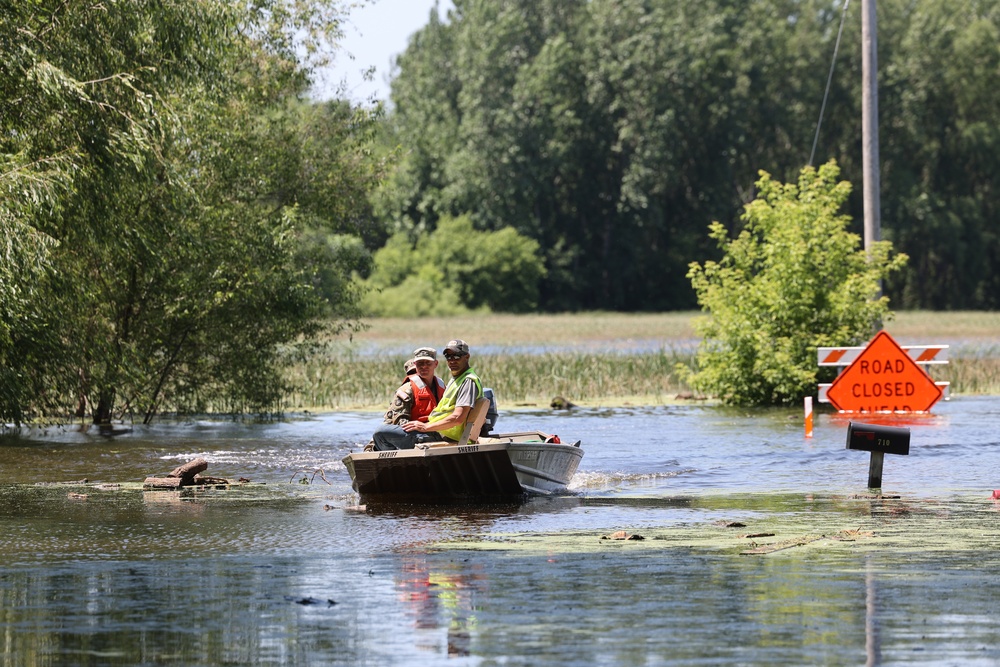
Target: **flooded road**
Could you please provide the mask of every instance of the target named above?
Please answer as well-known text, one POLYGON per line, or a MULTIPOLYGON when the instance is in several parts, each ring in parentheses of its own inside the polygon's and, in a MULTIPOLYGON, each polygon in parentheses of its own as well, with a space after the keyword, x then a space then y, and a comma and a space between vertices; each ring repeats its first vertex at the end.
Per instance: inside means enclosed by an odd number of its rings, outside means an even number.
POLYGON ((999 664, 1000 628, 993 611, 1000 596, 1000 515, 990 493, 1000 486, 1000 398, 959 397, 906 424, 912 431, 910 456, 885 456, 882 498, 868 492, 868 453, 845 450, 847 420, 821 412, 812 438, 804 438, 801 410, 748 411, 698 406, 536 412, 501 411, 500 430, 539 428, 582 443, 586 453, 569 495, 489 507, 360 507, 340 458, 367 440, 380 414, 330 414, 273 424, 214 422, 165 423, 108 434, 95 429, 59 428, 0 436, 0 665, 497 665, 999 664), (209 461, 208 475, 252 480, 245 488, 142 492, 141 481, 199 456, 209 461), (645 540, 601 540, 617 531, 645 540))

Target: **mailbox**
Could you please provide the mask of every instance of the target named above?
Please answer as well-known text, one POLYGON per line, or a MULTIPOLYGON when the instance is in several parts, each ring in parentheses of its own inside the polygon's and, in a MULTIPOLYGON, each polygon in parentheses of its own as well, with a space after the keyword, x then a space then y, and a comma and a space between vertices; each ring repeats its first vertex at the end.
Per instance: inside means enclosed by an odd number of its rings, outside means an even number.
POLYGON ((906 428, 850 422, 847 433, 847 449, 902 455, 909 455, 910 430, 906 428))

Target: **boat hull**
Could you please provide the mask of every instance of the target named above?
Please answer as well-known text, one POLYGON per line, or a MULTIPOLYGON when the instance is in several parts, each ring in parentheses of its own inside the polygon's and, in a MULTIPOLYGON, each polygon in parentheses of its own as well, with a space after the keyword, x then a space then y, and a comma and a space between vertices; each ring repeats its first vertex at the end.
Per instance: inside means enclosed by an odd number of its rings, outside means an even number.
POLYGON ((461 447, 457 445, 437 445, 421 449, 362 452, 350 454, 342 460, 351 476, 353 488, 362 496, 373 499, 444 501, 472 499, 483 500, 510 498, 532 494, 549 494, 564 491, 576 470, 584 452, 578 446, 538 442, 517 442, 499 436, 461 447))
POLYGON ((540 494, 549 494, 564 491, 575 473, 583 454, 580 448, 572 445, 550 444, 510 443, 507 448, 508 455, 522 489, 529 493, 540 494))

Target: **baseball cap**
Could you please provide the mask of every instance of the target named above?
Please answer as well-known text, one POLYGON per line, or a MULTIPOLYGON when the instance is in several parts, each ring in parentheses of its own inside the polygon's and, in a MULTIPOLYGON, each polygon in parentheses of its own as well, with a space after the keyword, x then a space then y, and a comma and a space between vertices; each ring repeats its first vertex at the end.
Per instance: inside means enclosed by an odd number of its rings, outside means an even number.
POLYGON ((437 360, 437 353, 435 349, 431 347, 419 347, 414 351, 413 356, 414 360, 425 358, 426 359, 437 360))
POLYGON ((455 353, 464 355, 469 353, 469 347, 467 343, 460 339, 452 339, 443 349, 443 353, 455 353))
POLYGON ((415 359, 411 358, 405 362, 403 366, 405 374, 408 375, 412 374, 416 372, 416 364, 415 359))

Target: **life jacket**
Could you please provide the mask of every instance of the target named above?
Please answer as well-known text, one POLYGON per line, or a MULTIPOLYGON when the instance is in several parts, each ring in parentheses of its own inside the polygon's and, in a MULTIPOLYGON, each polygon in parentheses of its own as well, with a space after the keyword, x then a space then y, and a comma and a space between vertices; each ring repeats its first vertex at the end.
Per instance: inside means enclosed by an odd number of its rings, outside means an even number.
MULTIPOLYGON (((456 378, 452 378, 446 388, 444 394, 428 417, 428 423, 433 423, 444 419, 452 414, 455 410, 458 390, 467 378, 471 378, 476 386, 476 400, 483 397, 482 381, 471 367, 461 375, 456 378)), ((458 441, 461 437, 465 424, 460 424, 451 428, 439 432, 448 439, 458 441)))
POLYGON ((433 386, 429 386, 417 375, 412 375, 407 378, 412 387, 414 402, 411 412, 410 419, 416 421, 426 422, 433 409, 438 405, 439 397, 445 389, 444 384, 440 378, 434 377, 433 386))

